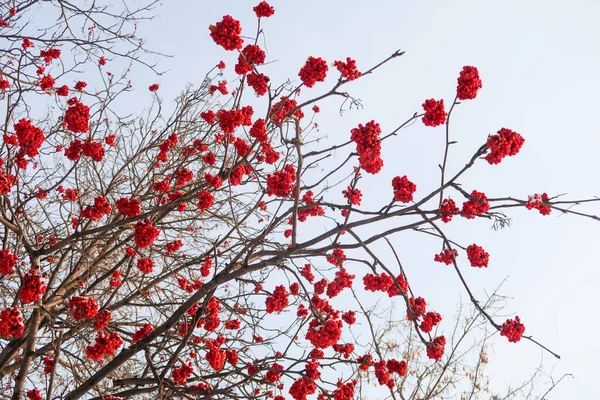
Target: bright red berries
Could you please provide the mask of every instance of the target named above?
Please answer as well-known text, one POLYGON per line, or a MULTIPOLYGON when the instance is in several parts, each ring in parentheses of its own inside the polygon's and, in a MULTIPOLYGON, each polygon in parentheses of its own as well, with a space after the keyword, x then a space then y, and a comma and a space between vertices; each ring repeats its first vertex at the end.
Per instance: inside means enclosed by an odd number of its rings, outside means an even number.
POLYGON ((160 234, 160 230, 153 226, 152 221, 148 219, 144 221, 138 221, 134 228, 134 241, 137 247, 141 249, 151 246, 160 234))
POLYGON ((501 336, 505 336, 510 342, 514 343, 519 342, 525 330, 525 326, 521 323, 520 319, 517 315, 514 320, 512 319, 507 319, 503 325, 500 334, 501 336))
POLYGON ((443 355, 445 347, 446 341, 445 336, 441 336, 433 339, 433 340, 427 347, 427 356, 431 359, 433 359, 437 361, 441 359, 443 355))
POLYGON ((267 297, 266 302, 266 311, 270 314, 275 312, 279 313, 285 309, 289 303, 288 299, 289 295, 284 285, 278 285, 272 295, 267 297))
POLYGON ((343 263, 346 259, 346 256, 343 250, 339 248, 335 248, 332 253, 331 255, 326 255, 326 260, 331 264, 336 266, 341 267, 343 263))
POLYGON ((135 217, 141 214, 141 204, 138 198, 133 198, 129 199, 127 198, 121 198, 116 201, 116 205, 118 212, 122 215, 126 217, 131 217, 129 218, 135 217))
POLYGON ((98 312, 98 305, 95 299, 88 297, 74 296, 69 300, 68 305, 72 312, 74 319, 78 321, 94 318, 98 312))
POLYGON ((283 171, 277 171, 272 174, 267 175, 267 181, 266 179, 267 189, 267 194, 270 196, 285 197, 289 195, 296 180, 296 170, 291 164, 287 164, 283 171))
POLYGON ((154 330, 152 324, 148 323, 141 328, 135 332, 132 336, 132 342, 135 343, 139 341, 145 337, 154 330))
POLYGON ((104 357, 108 356, 112 356, 116 351, 124 342, 116 331, 111 334, 100 331, 95 340, 95 345, 87 346, 86 351, 86 356, 91 359, 97 361, 101 361, 104 357))
POLYGON ((325 80, 328 69, 327 62, 321 58, 317 58, 310 56, 303 67, 301 69, 298 75, 306 87, 312 88, 316 82, 322 82, 325 80))
POLYGON ((151 92, 155 92, 159 89, 159 85, 155 83, 155 84, 150 85, 149 87, 149 91, 151 92))
POLYGON ((488 266, 489 258, 489 254, 481 247, 475 244, 473 244, 467 247, 467 256, 470 262, 471 266, 480 268, 488 266))
POLYGON ((443 200, 440 207, 439 212, 441 216, 442 222, 446 223, 450 222, 455 214, 456 214, 460 211, 456 204, 452 199, 448 198, 443 200))
POLYGON ((153 270, 154 265, 154 261, 152 259, 148 258, 141 258, 137 260, 137 268, 144 274, 148 274, 152 272, 153 270))
POLYGON ((263 1, 253 8, 253 10, 258 18, 264 18, 272 16, 274 13, 274 8, 265 1, 263 1))
POLYGON ((41 90, 46 91, 49 89, 53 88, 55 84, 55 79, 50 75, 46 75, 39 80, 38 84, 41 90))
POLYGON ((428 99, 421 105, 425 111, 425 115, 421 118, 425 126, 435 127, 443 124, 446 122, 447 114, 444 108, 444 103, 443 99, 438 101, 434 99, 428 99))
POLYGON ((419 327, 424 332, 428 333, 432 331, 433 327, 437 325, 442 319, 441 315, 439 313, 433 312, 427 312, 423 317, 423 319, 419 327))
POLYGON ((550 199, 547 193, 543 193, 542 195, 536 194, 530 196, 525 206, 528 210, 537 209, 540 213, 545 216, 550 214, 552 210, 548 203, 550 199))
MULTIPOLYGON (((270 118, 276 125, 280 125, 287 120, 290 116, 290 112, 297 107, 297 101, 292 99, 287 98, 286 96, 282 96, 279 102, 275 103, 271 108, 270 113, 270 118)), ((304 113, 300 108, 293 112, 293 116, 299 119, 304 118, 304 113)))
POLYGON ((491 165, 495 164, 499 164, 504 157, 517 155, 524 143, 524 138, 519 134, 507 128, 501 128, 496 135, 490 135, 486 144, 491 151, 490 153, 485 156, 485 160, 491 165))
POLYGON ((336 272, 334 280, 328 284, 326 294, 330 299, 336 296, 346 288, 351 288, 355 277, 355 275, 349 274, 344 268, 340 268, 340 270, 336 272))
POLYGON ((0 251, 0 274, 10 274, 13 272, 19 258, 9 250, 5 249, 0 251))
POLYGON ((362 124, 351 130, 351 140, 356 143, 356 149, 359 155, 359 161, 362 168, 368 173, 375 174, 379 172, 383 166, 383 161, 381 158, 381 143, 378 137, 381 133, 381 129, 379 124, 372 120, 363 126, 362 124))
POLYGON ((457 89, 457 98, 460 100, 467 100, 474 99, 477 95, 478 90, 482 88, 482 82, 479 76, 477 68, 472 66, 464 66, 459 75, 457 89))
POLYGON ((360 77, 363 74, 357 70, 356 61, 347 56, 345 64, 343 61, 334 61, 334 65, 346 80, 352 81, 360 77))
POLYGON ((416 185, 408 180, 407 176, 401 177, 397 176, 392 179, 392 185, 394 192, 394 200, 402 202, 407 203, 413 200, 413 195, 416 190, 416 185))
POLYGON ((225 15, 221 21, 216 23, 216 25, 208 27, 211 32, 210 35, 216 44, 220 45, 226 50, 230 51, 242 48, 243 41, 240 35, 242 31, 240 22, 236 20, 229 15, 225 15))
POLYGON ((473 190, 471 194, 471 198, 466 202, 464 202, 462 207, 461 216, 468 219, 474 219, 475 215, 488 213, 490 206, 485 193, 480 192, 473 190))
POLYGON ((197 205, 200 210, 205 210, 211 207, 214 201, 214 197, 212 193, 206 190, 202 190, 198 195, 198 201, 197 205))
POLYGON ((305 338, 310 341, 313 346, 323 349, 330 347, 338 342, 341 337, 343 324, 341 320, 335 318, 329 313, 323 322, 321 322, 317 319, 312 319, 309 325, 308 331, 305 338))
POLYGON ((268 91, 268 84, 271 78, 261 73, 251 73, 247 75, 247 82, 248 86, 252 87, 257 95, 261 96, 265 95, 268 91))
POLYGON ((7 308, 0 312, 0 337, 5 339, 9 339, 10 337, 19 338, 24 334, 25 327, 21 313, 18 307, 14 306, 15 307, 7 308))
POLYGON ((80 102, 77 98, 73 97, 67 103, 69 106, 66 111, 64 116, 63 123, 63 127, 65 127, 69 130, 75 133, 84 133, 89 131, 90 110, 89 107, 80 102))
POLYGON ((21 157, 25 155, 32 157, 37 156, 41 147, 45 140, 45 136, 42 130, 33 125, 30 120, 22 119, 14 126, 15 134, 18 140, 18 143, 20 148, 17 157, 21 157))
POLYGON ((447 265, 451 265, 458 255, 458 252, 455 248, 451 251, 447 249, 445 249, 440 253, 435 255, 434 257, 434 261, 442 263, 443 263, 447 265))
POLYGON ((81 216, 84 218, 88 218, 94 221, 100 220, 104 215, 109 215, 111 211, 111 207, 110 204, 105 197, 99 196, 94 199, 94 206, 86 206, 81 212, 81 216))
POLYGON ((380 274, 382 275, 367 274, 363 277, 363 281, 365 290, 374 292, 379 291, 387 291, 394 282, 392 277, 385 273, 380 274))
POLYGON ((23 304, 27 304, 32 303, 38 301, 45 292, 47 288, 39 273, 36 268, 31 268, 28 273, 24 275, 22 281, 22 285, 19 291, 19 296, 23 304))
POLYGON ((348 199, 349 203, 352 205, 359 205, 361 204, 362 192, 358 189, 352 189, 349 185, 347 189, 343 191, 344 198, 348 199))
POLYGON ((239 75, 243 75, 249 72, 253 71, 253 66, 258 65, 264 64, 266 57, 265 53, 258 45, 250 44, 245 47, 240 53, 238 57, 238 62, 234 68, 235 72, 239 75))
POLYGON ((110 311, 106 309, 97 314, 94 320, 94 321, 93 325, 95 329, 100 331, 106 328, 112 319, 112 315, 110 311))

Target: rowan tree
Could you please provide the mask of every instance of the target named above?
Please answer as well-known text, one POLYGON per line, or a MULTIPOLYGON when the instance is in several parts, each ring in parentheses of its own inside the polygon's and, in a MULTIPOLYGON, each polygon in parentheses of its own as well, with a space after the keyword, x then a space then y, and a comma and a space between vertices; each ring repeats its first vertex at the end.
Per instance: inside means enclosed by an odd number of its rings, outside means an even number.
POLYGON ((264 64, 280 56, 267 53, 262 39, 272 33, 262 28, 278 14, 266 1, 254 6, 256 20, 238 21, 233 14, 214 22, 198 42, 238 56, 234 66, 217 59, 201 85, 185 87, 170 114, 165 111, 156 81, 138 89, 129 83, 132 68, 147 68, 161 74, 137 33, 137 24, 150 17, 156 1, 142 6, 127 0, 122 8, 96 1, 80 6, 63 1, 25 0, 1 6, 0 98, 3 115, 3 140, 0 149, 0 216, 2 247, 0 254, 0 375, 3 399, 238 398, 348 399, 363 396, 372 385, 385 397, 396 399, 429 399, 460 395, 466 398, 489 398, 487 382, 482 376, 487 340, 494 332, 518 346, 536 345, 559 357, 530 335, 537 330, 515 315, 501 320, 494 305, 497 298, 476 299, 463 273, 467 268, 494 268, 494 258, 474 236, 470 243, 458 243, 445 232, 447 224, 506 226, 514 209, 523 208, 544 216, 560 213, 598 220, 572 206, 594 202, 596 198, 570 200, 532 188, 532 194, 519 197, 483 192, 460 183, 466 172, 481 165, 500 169, 526 145, 527 135, 502 126, 492 127, 460 169, 454 170, 447 164, 455 141, 449 125, 453 112, 466 112, 486 82, 474 65, 458 70, 453 99, 426 99, 407 120, 386 128, 373 120, 339 131, 334 140, 321 138, 317 123, 323 100, 337 99, 341 111, 361 105, 351 94, 353 80, 376 79, 376 72, 405 54, 396 50, 373 66, 353 59, 331 60, 324 55, 311 56, 282 82, 274 82, 263 71, 264 64), (439 242, 439 253, 423 256, 453 268, 473 310, 459 318, 439 314, 427 301, 428 288, 411 286, 411 265, 406 265, 394 245, 396 234, 409 232, 439 242), (439 131, 444 146, 436 189, 428 191, 401 171, 388 171, 380 152, 415 122, 439 131), (367 204, 361 197, 376 173, 390 178, 379 202, 367 204), (131 113, 120 99, 135 90, 148 92, 149 104, 131 113), (320 89, 319 95, 306 97, 303 88, 320 89), (465 336, 485 332, 465 347, 465 336), (382 300, 375 308, 365 303, 366 297, 382 300), (388 254, 372 248, 384 242, 388 254), (465 382, 459 368, 469 371, 465 382), (335 151, 339 162, 330 163, 335 151))

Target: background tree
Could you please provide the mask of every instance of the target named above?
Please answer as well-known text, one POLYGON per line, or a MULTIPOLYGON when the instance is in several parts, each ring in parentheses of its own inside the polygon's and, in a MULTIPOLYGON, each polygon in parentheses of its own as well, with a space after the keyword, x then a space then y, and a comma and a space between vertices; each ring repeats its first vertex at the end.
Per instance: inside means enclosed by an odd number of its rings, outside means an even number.
POLYGON ((287 82, 276 83, 260 71, 267 60, 261 23, 275 12, 265 1, 254 8, 258 23, 254 38, 242 35, 242 24, 229 14, 210 26, 205 40, 240 55, 233 67, 218 61, 199 87, 187 86, 169 113, 164 110, 158 84, 149 85, 154 101, 146 111, 131 113, 119 99, 131 88, 128 68, 137 62, 157 72, 136 34, 137 22, 147 18, 154 4, 120 10, 96 2, 81 8, 65 2, 27 1, 6 10, 3 20, 2 91, 5 117, 0 179, 2 240, 0 292, 4 301, 0 317, 0 378, 11 398, 277 398, 303 399, 311 395, 339 400, 368 395, 366 387, 376 386, 376 396, 409 399, 448 397, 489 398, 482 368, 486 361, 485 341, 494 331, 513 343, 524 339, 559 357, 532 337, 516 315, 501 319, 493 307, 496 298, 477 299, 464 276, 464 269, 493 267, 493 259, 479 243, 459 243, 446 233, 446 224, 488 223, 499 229, 509 224, 509 212, 520 206, 544 215, 559 212, 597 220, 596 216, 571 207, 598 199, 567 200, 541 192, 524 198, 489 196, 460 182, 466 172, 483 162, 494 166, 518 154, 526 139, 509 128, 498 127, 457 170, 448 166, 453 144, 449 118, 465 103, 476 98, 483 84, 476 67, 466 65, 458 74, 456 97, 449 101, 425 99, 421 110, 391 129, 369 120, 347 131, 331 144, 320 135, 316 121, 322 101, 337 99, 341 112, 361 105, 349 91, 353 81, 366 79, 405 52, 397 50, 374 66, 362 66, 351 57, 329 64, 320 57, 309 57, 287 82), (426 304, 427 288, 411 286, 411 265, 405 265, 393 244, 398 233, 422 234, 440 243, 440 253, 427 256, 453 268, 474 311, 452 323, 426 304), (380 151, 411 125, 419 122, 445 131, 439 178, 430 192, 400 172, 386 171, 380 151), (388 196, 375 204, 362 204, 362 192, 375 174, 389 174, 388 196), (39 13, 55 15, 57 21, 48 27, 34 17, 39 13), (303 89, 324 86, 320 95, 304 99, 303 89), (464 337, 484 332, 463 349, 464 337), (332 86, 323 83, 328 75, 337 77, 332 86), (117 75, 110 71, 111 63, 124 72, 117 75), (324 222, 317 230, 314 220, 324 222))

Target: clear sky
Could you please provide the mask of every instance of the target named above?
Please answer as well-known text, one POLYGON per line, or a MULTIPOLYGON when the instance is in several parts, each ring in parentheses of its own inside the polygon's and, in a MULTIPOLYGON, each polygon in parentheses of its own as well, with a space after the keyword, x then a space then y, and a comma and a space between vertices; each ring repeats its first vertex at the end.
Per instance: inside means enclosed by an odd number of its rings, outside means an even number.
MULTIPOLYGON (((408 1, 290 0, 269 2, 277 8, 275 16, 265 21, 267 59, 274 62, 266 70, 275 84, 296 76, 309 54, 331 61, 349 56, 356 59, 359 69, 370 67, 399 48, 407 51, 404 56, 346 90, 363 101, 364 109, 338 116, 335 102, 327 102, 317 120, 323 135, 346 140, 352 127, 375 118, 388 131, 422 108, 420 103, 431 97, 453 101, 458 73, 464 64, 478 67, 484 85, 476 100, 462 103, 452 118, 452 138, 460 142, 451 151, 450 168, 460 167, 490 134, 505 126, 522 134, 526 141, 521 153, 494 167, 481 163, 461 181, 467 190, 478 189, 492 197, 511 196, 526 198, 528 194, 548 192, 551 196, 567 192, 566 198, 588 198, 600 194, 597 154, 600 143, 597 119, 600 89, 599 2, 594 0, 560 1, 408 1)), ((477 242, 492 254, 488 270, 467 271, 467 278, 479 296, 494 289, 508 276, 501 293, 512 298, 506 300, 506 314, 517 313, 525 323, 527 332, 563 356, 557 362, 530 342, 508 343, 503 337, 496 341, 489 368, 496 390, 527 377, 542 359, 557 379, 565 372, 576 375, 553 391, 552 399, 593 399, 598 397, 597 378, 600 374, 597 312, 600 277, 596 247, 600 223, 571 216, 560 216, 555 212, 547 217, 522 209, 511 212, 512 227, 493 232, 485 222, 462 221, 451 228, 453 237, 464 245, 477 242)), ((242 21, 246 33, 254 35, 255 23, 251 8, 259 1, 204 1, 184 2, 166 1, 157 10, 157 19, 142 25, 140 31, 150 48, 176 56, 160 63, 169 72, 158 78, 141 69, 133 75, 133 84, 145 87, 157 81, 161 86, 160 95, 168 104, 188 82, 200 83, 206 72, 222 59, 231 67, 236 55, 222 51, 208 36, 208 27, 227 13, 242 21)), ((438 166, 443 150, 443 128, 426 128, 419 121, 383 150, 387 177, 406 174, 418 185, 417 197, 434 188, 438 181, 438 166)), ((466 298, 453 272, 431 261, 440 243, 404 235, 396 242, 414 282, 435 309, 452 311, 460 295, 466 298)), ((370 177, 370 190, 365 190, 365 203, 390 194, 389 182, 370 177)), ((306 90, 306 95, 320 94, 328 85, 306 90)))

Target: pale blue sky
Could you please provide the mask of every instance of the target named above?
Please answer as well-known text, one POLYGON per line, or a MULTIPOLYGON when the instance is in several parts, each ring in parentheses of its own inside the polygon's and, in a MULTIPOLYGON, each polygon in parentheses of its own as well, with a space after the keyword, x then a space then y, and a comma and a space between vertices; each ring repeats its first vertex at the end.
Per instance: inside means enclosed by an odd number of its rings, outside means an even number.
MULTIPOLYGON (((600 194, 600 185, 596 176, 599 139, 597 94, 600 90, 599 1, 583 1, 378 1, 307 0, 301 1, 272 1, 277 13, 264 23, 268 61, 276 61, 265 69, 275 83, 294 77, 309 55, 324 57, 328 62, 350 56, 356 59, 359 69, 369 67, 401 47, 406 55, 347 89, 364 102, 364 110, 347 112, 342 119, 336 114, 336 102, 325 102, 317 119, 322 134, 345 141, 352 127, 375 118, 388 132, 418 110, 423 100, 433 97, 453 101, 457 75, 463 65, 475 65, 480 72, 484 86, 476 100, 463 103, 452 117, 452 137, 460 142, 451 151, 450 168, 460 167, 488 135, 505 126, 522 134, 527 141, 520 154, 495 167, 481 163, 461 181, 467 190, 480 189, 492 197, 510 195, 523 198, 536 192, 568 193, 568 198, 585 198, 600 194)), ((600 374, 597 312, 600 275, 595 248, 600 223, 569 216, 542 217, 538 213, 521 210, 511 212, 513 227, 495 232, 484 222, 461 221, 448 228, 454 238, 466 245, 476 241, 492 254, 489 269, 467 271, 467 277, 478 295, 491 291, 508 275, 502 294, 513 297, 506 305, 507 313, 517 312, 533 336, 563 356, 558 363, 546 353, 543 357, 548 367, 556 365, 555 378, 565 372, 574 373, 576 380, 563 382, 549 398, 557 399, 593 399, 599 395, 596 379, 600 374)), ((144 88, 157 81, 161 86, 160 94, 167 104, 189 82, 199 83, 209 69, 222 59, 231 67, 236 55, 222 51, 208 37, 208 27, 227 13, 242 21, 245 34, 254 35, 255 21, 251 8, 259 1, 201 1, 193 2, 165 2, 157 11, 157 19, 140 27, 149 47, 176 56, 160 63, 170 71, 159 79, 138 68, 131 81, 144 88)), ((443 149, 443 128, 425 128, 419 121, 383 150, 386 163, 384 176, 367 178, 369 186, 382 189, 365 190, 365 204, 389 194, 388 177, 407 174, 418 186, 417 196, 438 185, 438 165, 443 149)), ((404 234, 395 238, 413 282, 436 309, 452 313, 462 291, 453 272, 431 261, 440 243, 404 234)), ((539 362, 542 352, 528 341, 514 345, 499 337, 489 367, 496 389, 525 378, 539 362)), ((302 94, 321 94, 329 85, 322 84, 302 94)))

